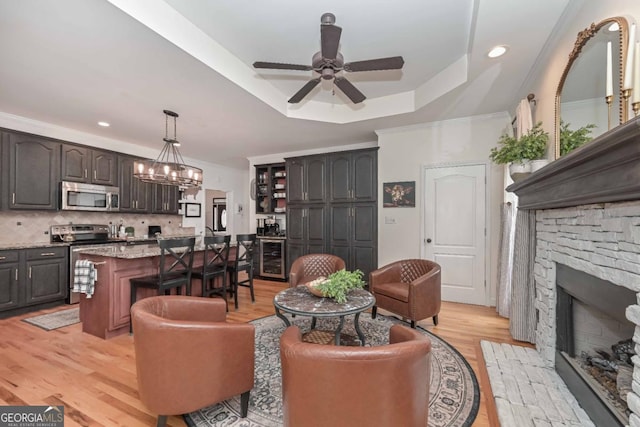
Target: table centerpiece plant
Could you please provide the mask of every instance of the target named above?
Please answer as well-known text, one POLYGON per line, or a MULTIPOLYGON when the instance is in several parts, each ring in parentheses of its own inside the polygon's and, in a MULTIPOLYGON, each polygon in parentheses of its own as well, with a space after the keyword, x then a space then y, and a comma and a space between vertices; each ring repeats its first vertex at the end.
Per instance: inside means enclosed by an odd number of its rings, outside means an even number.
POLYGON ((359 270, 349 271, 343 269, 330 274, 327 278, 322 277, 318 278, 311 282, 307 283, 307 287, 309 291, 316 295, 335 299, 339 303, 345 303, 347 300, 347 295, 352 289, 363 289, 366 283, 362 280, 363 272, 359 270))

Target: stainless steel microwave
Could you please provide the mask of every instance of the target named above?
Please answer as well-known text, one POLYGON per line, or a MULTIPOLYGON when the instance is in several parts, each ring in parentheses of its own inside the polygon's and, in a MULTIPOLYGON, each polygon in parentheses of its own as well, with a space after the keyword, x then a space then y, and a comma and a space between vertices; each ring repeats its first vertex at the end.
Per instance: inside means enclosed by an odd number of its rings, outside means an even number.
POLYGON ((68 210, 95 211, 112 212, 119 211, 119 188, 115 187, 89 184, 63 181, 61 183, 61 210, 68 210))

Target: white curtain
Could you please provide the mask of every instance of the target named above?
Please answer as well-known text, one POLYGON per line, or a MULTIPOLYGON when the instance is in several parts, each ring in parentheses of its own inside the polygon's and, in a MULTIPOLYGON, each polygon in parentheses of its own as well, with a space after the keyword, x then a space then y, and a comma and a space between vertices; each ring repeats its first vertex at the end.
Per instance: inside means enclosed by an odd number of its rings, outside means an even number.
MULTIPOLYGON (((501 208, 501 229, 499 249, 498 282, 496 306, 496 310, 500 316, 510 318, 512 314, 511 305, 512 307, 514 255, 514 246, 516 223, 516 215, 518 214, 517 203, 517 196, 512 193, 505 193, 504 202, 501 208)), ((519 138, 530 131, 533 126, 533 121, 530 101, 525 98, 520 101, 516 108, 516 123, 515 136, 519 138)), ((505 187, 513 182, 508 176, 508 172, 506 172, 505 187)))
POLYGON ((512 279, 514 234, 514 228, 515 224, 514 217, 515 207, 510 201, 501 205, 501 227, 499 249, 498 282, 496 309, 499 315, 508 318, 510 317, 510 313, 512 290, 512 279))
POLYGON ((510 330, 512 337, 516 340, 535 343, 536 318, 534 305, 535 301, 535 288, 534 271, 536 244, 536 223, 534 210, 521 210, 517 212, 514 245, 514 257, 513 264, 510 330))

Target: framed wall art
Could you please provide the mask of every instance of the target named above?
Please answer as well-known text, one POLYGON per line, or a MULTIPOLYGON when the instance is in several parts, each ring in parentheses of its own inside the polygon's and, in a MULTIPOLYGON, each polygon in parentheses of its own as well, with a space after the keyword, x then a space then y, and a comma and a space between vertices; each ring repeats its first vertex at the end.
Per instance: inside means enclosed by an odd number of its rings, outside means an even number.
POLYGON ((201 204, 197 203, 185 203, 185 217, 201 217, 201 204))
POLYGON ((395 182, 383 183, 383 207, 415 207, 415 181, 404 181, 400 182, 395 182))

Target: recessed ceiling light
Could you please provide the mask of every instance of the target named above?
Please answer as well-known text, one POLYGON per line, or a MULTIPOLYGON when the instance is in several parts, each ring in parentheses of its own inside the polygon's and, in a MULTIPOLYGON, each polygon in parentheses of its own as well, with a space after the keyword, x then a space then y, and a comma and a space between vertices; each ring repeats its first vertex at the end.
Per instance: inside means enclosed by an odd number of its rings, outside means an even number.
POLYGON ((98 124, 99 126, 104 127, 108 127, 111 125, 107 122, 103 121, 99 121, 98 124))
POLYGON ((501 45, 492 48, 487 55, 488 55, 489 58, 496 58, 501 56, 506 53, 507 49, 507 46, 501 45))

